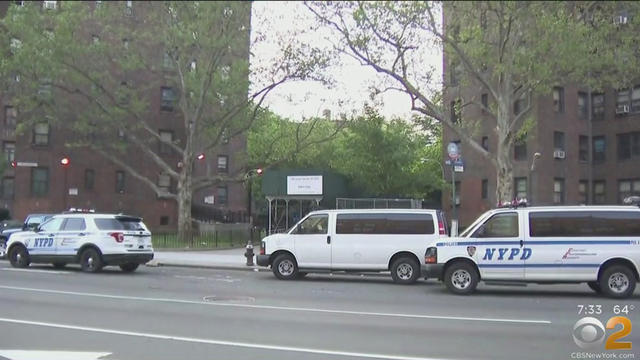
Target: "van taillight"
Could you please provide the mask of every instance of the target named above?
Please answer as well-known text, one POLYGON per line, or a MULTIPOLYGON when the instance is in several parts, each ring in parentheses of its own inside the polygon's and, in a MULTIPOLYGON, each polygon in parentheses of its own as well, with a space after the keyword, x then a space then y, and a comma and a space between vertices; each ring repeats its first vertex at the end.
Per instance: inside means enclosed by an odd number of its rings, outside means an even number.
POLYGON ((446 230, 444 222, 441 220, 439 220, 438 223, 439 235, 447 235, 446 232, 446 230))
POLYGON ((426 250, 425 255, 425 264, 433 264, 437 263, 437 248, 435 247, 430 247, 426 250))
POLYGON ((263 241, 261 242, 260 251, 260 255, 265 255, 265 242, 263 241))
POLYGON ((112 232, 114 233, 109 233, 110 236, 113 237, 116 242, 121 243, 124 241, 124 234, 119 232, 112 232))

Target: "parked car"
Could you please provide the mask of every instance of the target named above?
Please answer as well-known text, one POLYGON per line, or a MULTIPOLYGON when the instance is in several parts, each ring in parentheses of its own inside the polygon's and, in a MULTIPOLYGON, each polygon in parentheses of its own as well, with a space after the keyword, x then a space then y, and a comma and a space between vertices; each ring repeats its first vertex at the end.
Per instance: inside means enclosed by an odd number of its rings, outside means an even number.
POLYGON ((639 279, 640 251, 640 209, 636 206, 556 206, 554 207, 502 208, 489 211, 482 215, 459 237, 436 241, 426 250, 423 268, 425 276, 441 279, 450 291, 457 294, 469 294, 475 291, 478 281, 512 283, 587 283, 593 291, 617 298, 626 298, 632 294, 639 279))
POLYGON ((10 236, 14 233, 21 231, 32 231, 36 229, 38 225, 53 216, 53 214, 29 214, 26 218, 23 223, 16 223, 6 222, 2 224, 2 228, 0 231, 0 258, 4 258, 6 254, 6 250, 7 242, 10 236))
POLYGON ((51 263, 57 268, 61 268, 70 263, 79 263, 83 271, 90 272, 100 271, 104 266, 114 265, 119 266, 124 272, 131 272, 136 270, 140 264, 144 264, 153 259, 154 253, 151 241, 151 234, 140 218, 136 217, 123 215, 87 213, 67 213, 54 216, 38 226, 35 231, 26 231, 13 233, 7 243, 8 250, 7 255, 12 266, 21 268, 26 267, 31 263, 51 263))
POLYGON ((357 210, 331 210, 311 212, 286 233, 267 236, 262 240, 260 253, 257 257, 258 266, 271 266, 276 277, 283 280, 294 279, 310 272, 373 272, 390 271, 394 282, 406 284, 413 283, 420 277, 420 259, 431 240, 447 236, 443 213, 437 210, 415 209, 359 209, 357 210))

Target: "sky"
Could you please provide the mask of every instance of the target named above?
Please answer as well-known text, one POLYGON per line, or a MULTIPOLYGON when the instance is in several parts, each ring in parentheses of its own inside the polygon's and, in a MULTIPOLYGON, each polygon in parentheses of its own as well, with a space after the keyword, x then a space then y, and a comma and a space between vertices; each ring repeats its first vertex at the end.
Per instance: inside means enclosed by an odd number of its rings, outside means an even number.
MULTIPOLYGON (((271 110, 280 115, 295 120, 322 115, 325 109, 331 110, 332 115, 341 113, 352 114, 360 113, 365 102, 372 104, 368 90, 371 84, 380 84, 383 78, 370 67, 362 66, 347 55, 340 58, 342 64, 329 70, 336 82, 334 88, 327 88, 317 82, 297 82, 283 84, 266 98, 265 103, 271 110)), ((314 22, 313 16, 302 2, 292 1, 253 1, 252 18, 252 35, 255 41, 257 34, 268 34, 268 39, 257 44, 252 49, 254 57, 252 61, 261 61, 276 56, 274 42, 278 37, 293 31, 300 35, 300 39, 323 45, 331 46, 324 38, 329 34, 318 31, 308 32, 309 28, 314 22)), ((380 112, 387 117, 399 116, 408 119, 411 113, 408 94, 393 91, 389 91, 376 98, 375 102, 380 105, 380 112)), ((442 73, 442 55, 439 48, 428 49, 428 54, 425 58, 428 65, 435 66, 437 74, 442 73)), ((437 78, 442 79, 440 74, 437 78)))

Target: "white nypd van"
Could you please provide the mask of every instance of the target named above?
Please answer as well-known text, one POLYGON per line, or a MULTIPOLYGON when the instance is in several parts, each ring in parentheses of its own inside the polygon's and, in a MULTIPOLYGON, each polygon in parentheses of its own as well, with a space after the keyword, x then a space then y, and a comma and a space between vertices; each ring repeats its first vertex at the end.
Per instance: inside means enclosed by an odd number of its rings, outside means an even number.
POLYGON ((502 208, 489 211, 482 215, 459 237, 436 241, 427 249, 422 269, 425 277, 441 279, 452 293, 468 294, 474 291, 479 281, 494 282, 571 283, 586 282, 594 291, 618 298, 630 297, 639 279, 640 253, 640 208, 633 206, 558 206, 554 207, 502 208))
POLYGON ((358 209, 356 210, 331 210, 311 212, 286 233, 267 236, 262 240, 260 253, 257 257, 258 266, 271 266, 276 277, 285 280, 294 279, 305 275, 309 272, 372 272, 390 271, 394 282, 405 284, 413 283, 418 280, 421 274, 420 260, 431 241, 438 238, 445 238, 447 231, 443 215, 440 210, 416 209, 358 209))
POLYGON ((110 214, 84 213, 64 213, 52 217, 38 226, 34 231, 24 231, 13 233, 7 242, 7 256, 12 266, 20 268, 26 267, 33 263, 50 263, 57 268, 62 268, 69 263, 79 263, 84 272, 99 272, 104 266, 116 265, 126 272, 131 272, 136 270, 140 264, 144 264, 153 259, 154 254, 151 239, 151 234, 139 217, 110 214))

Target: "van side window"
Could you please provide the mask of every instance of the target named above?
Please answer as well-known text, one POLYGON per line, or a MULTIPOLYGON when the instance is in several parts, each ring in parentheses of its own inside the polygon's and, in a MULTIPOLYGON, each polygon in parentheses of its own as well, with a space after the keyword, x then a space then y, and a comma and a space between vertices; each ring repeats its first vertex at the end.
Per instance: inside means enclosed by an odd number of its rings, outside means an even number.
POLYGON ((361 214, 354 213, 350 214, 341 214, 337 215, 336 234, 427 234, 431 235, 435 233, 435 228, 432 214, 406 213, 377 213, 361 214))
POLYGON ((640 212, 636 211, 575 211, 571 212, 565 211, 530 212, 529 216, 530 230, 530 237, 604 237, 625 236, 640 237, 640 212))
POLYGON ((298 225, 293 233, 296 234, 327 234, 328 230, 328 215, 313 215, 304 220, 303 222, 298 225))
POLYGON ((483 224, 479 229, 475 231, 472 237, 477 238, 500 238, 519 237, 519 229, 518 214, 514 212, 515 213, 502 213, 494 215, 483 224))

